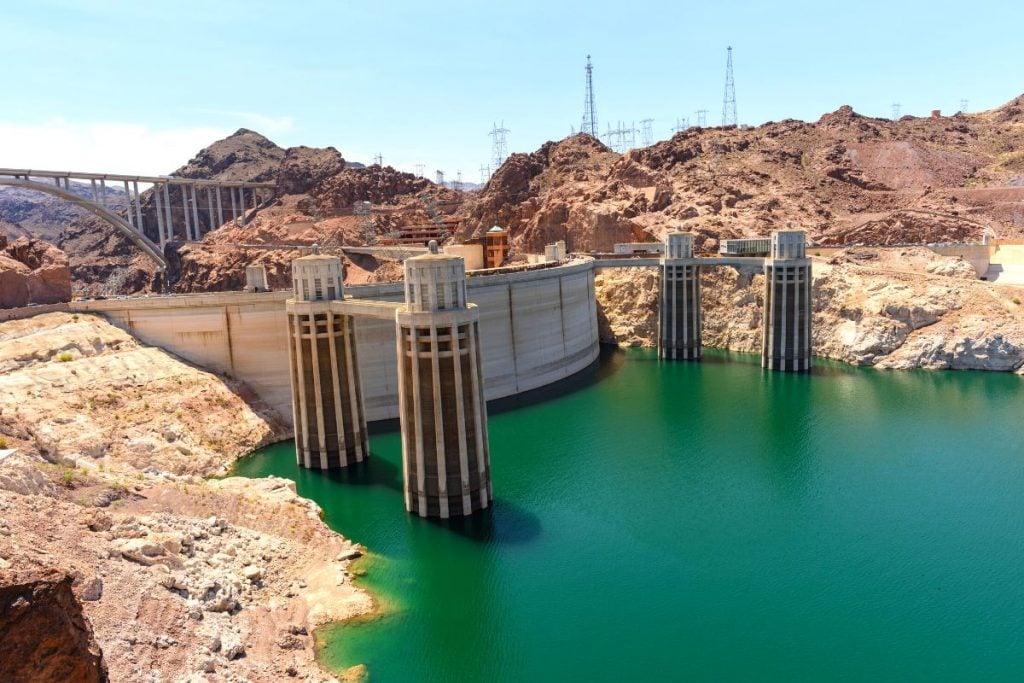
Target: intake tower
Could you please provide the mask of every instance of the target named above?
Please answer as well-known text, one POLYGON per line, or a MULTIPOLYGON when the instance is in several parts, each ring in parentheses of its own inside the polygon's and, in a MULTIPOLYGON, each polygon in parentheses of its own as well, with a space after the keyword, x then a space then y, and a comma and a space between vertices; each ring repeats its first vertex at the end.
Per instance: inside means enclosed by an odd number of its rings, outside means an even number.
POLYGON ((764 263, 765 282, 764 321, 761 364, 763 368, 786 371, 806 371, 810 369, 811 349, 811 261, 806 257, 805 232, 797 230, 772 231, 770 256, 764 263))
POLYGON ((292 399, 297 461, 300 466, 316 469, 342 468, 365 459, 368 454, 367 434, 356 347, 354 321, 351 315, 341 314, 332 309, 331 303, 343 300, 342 267, 338 257, 319 254, 319 249, 314 245, 313 254, 293 260, 293 297, 286 302, 292 399))
POLYGON ((400 414, 402 428, 404 492, 407 510, 424 517, 448 517, 469 515, 490 505, 492 494, 477 311, 476 305, 467 303, 464 259, 438 253, 436 243, 431 242, 429 253, 405 260, 405 305, 396 313, 400 414))
POLYGON ((665 252, 661 259, 661 286, 659 328, 659 349, 661 358, 672 359, 701 359, 701 331, 700 270, 699 261, 693 258, 693 233, 675 232, 667 235, 665 252))

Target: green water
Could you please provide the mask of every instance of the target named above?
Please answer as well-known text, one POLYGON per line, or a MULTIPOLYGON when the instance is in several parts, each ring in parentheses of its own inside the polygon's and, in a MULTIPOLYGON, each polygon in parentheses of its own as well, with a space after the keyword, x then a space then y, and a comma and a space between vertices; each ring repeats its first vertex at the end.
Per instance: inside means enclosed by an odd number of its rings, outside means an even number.
POLYGON ((1024 680, 1024 382, 1017 376, 979 373, 885 372, 819 364, 812 375, 763 374, 755 357, 713 355, 702 363, 660 362, 650 352, 604 352, 600 364, 561 392, 491 407, 489 422, 496 508, 471 524, 445 526, 403 512, 400 439, 394 430, 372 436, 373 463, 352 472, 324 474, 296 469, 291 443, 274 446, 239 464, 238 473, 251 476, 274 474, 296 479, 299 492, 322 504, 328 524, 374 552, 364 584, 383 599, 389 612, 380 619, 325 630, 323 659, 331 668, 366 663, 374 681, 822 680, 1024 680))

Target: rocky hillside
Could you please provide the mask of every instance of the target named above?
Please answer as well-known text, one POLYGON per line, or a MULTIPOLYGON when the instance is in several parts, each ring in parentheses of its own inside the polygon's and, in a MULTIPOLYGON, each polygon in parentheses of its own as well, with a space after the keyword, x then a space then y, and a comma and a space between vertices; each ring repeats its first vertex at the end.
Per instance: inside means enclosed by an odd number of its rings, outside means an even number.
MULTIPOLYGON (((816 355, 852 363, 887 368, 970 369, 1024 372, 1024 289, 975 280, 973 269, 962 260, 938 256, 923 248, 910 248, 896 252, 850 248, 831 260, 814 259, 812 352, 816 355)), ((702 272, 703 340, 706 346, 759 353, 763 322, 763 277, 760 272, 721 268, 702 272)), ((655 268, 603 272, 597 279, 602 341, 639 346, 657 346, 657 306, 658 274, 655 268)))
POLYGON ((713 250, 720 238, 761 235, 788 224, 807 229, 822 244, 907 243, 979 239, 987 229, 1002 237, 1024 236, 1024 215, 1017 208, 1024 199, 1024 123, 1020 97, 996 110, 975 114, 930 118, 905 117, 897 121, 864 117, 846 106, 811 123, 790 120, 749 128, 692 128, 647 148, 616 155, 587 135, 546 144, 534 154, 513 154, 478 196, 466 200, 467 232, 496 223, 510 228, 514 245, 523 250, 540 251, 546 242, 564 238, 572 250, 608 250, 613 242, 639 238, 660 239, 669 229, 698 232, 702 249, 713 250))
POLYGON ((317 242, 326 252, 339 254, 344 261, 346 283, 390 281, 401 277, 400 268, 394 260, 378 260, 369 256, 343 255, 338 247, 346 245, 358 246, 377 241, 386 241, 400 226, 429 224, 437 219, 451 216, 461 204, 463 194, 436 186, 428 180, 385 166, 349 168, 334 149, 293 148, 288 151, 278 184, 279 190, 292 190, 291 194, 280 194, 274 205, 264 209, 245 227, 228 224, 204 237, 202 241, 177 247, 171 255, 174 262, 174 290, 180 292, 218 291, 240 289, 244 283, 244 271, 247 264, 264 264, 267 268, 271 288, 289 288, 291 260, 306 253, 302 250, 317 242), (355 215, 353 204, 369 200, 376 208, 373 215, 365 218, 355 215))
MULTIPOLYGON (((38 608, 20 622, 24 629, 45 629, 51 636, 32 664, 36 671, 94 671, 100 648, 111 680, 251 680, 334 680, 314 662, 313 628, 372 610, 370 596, 353 585, 349 565, 362 551, 330 530, 320 521, 318 506, 297 496, 292 482, 273 478, 208 480, 198 477, 224 472, 234 460, 262 444, 288 436, 277 417, 242 384, 198 370, 160 350, 143 345, 101 319, 87 315, 49 314, 0 324, 0 607, 7 596, 27 589, 39 593, 38 608), (53 587, 66 589, 47 603, 42 593, 20 577, 54 575, 53 587), (77 623, 69 636, 50 624, 77 623), (89 627, 99 648, 89 646, 89 627), (57 603, 61 610, 41 611, 57 603)), ((7 627, 9 611, 0 609, 0 650, 6 655, 33 650, 7 627)), ((7 681, 16 662, 0 656, 0 678, 7 681)), ((104 680, 57 676, 52 680, 104 680)))

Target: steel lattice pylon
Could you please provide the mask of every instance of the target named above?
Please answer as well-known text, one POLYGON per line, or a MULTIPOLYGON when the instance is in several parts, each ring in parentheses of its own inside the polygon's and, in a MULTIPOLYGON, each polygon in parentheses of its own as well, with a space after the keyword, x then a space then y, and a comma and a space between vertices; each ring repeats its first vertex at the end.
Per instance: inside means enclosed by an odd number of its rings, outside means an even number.
POLYGON ((733 72, 732 47, 730 45, 727 49, 727 59, 725 89, 723 105, 722 122, 722 126, 737 125, 738 121, 737 116, 735 86, 733 72))

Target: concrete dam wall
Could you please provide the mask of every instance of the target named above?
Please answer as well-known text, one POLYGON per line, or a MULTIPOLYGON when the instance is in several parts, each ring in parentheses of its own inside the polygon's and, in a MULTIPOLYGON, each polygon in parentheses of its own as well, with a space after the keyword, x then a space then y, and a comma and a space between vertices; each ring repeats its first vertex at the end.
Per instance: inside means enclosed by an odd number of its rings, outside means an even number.
MULTIPOLYGON (((467 280, 468 300, 478 306, 485 398, 491 400, 534 389, 567 377, 595 362, 599 352, 593 262, 588 260, 542 269, 474 277, 467 280)), ((161 347, 196 365, 243 380, 287 421, 292 420, 285 300, 291 297, 290 291, 263 293, 220 293, 71 303, 71 311, 100 313, 147 344, 161 347)), ((357 323, 357 349, 368 421, 398 417, 398 390, 395 322, 361 319, 357 323)), ((396 302, 403 300, 403 283, 345 287, 351 297, 396 302)))

